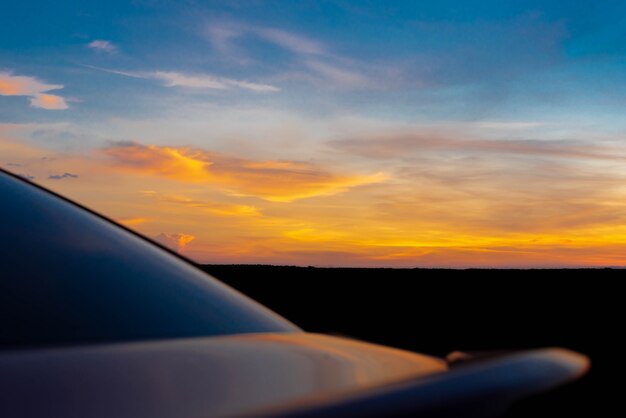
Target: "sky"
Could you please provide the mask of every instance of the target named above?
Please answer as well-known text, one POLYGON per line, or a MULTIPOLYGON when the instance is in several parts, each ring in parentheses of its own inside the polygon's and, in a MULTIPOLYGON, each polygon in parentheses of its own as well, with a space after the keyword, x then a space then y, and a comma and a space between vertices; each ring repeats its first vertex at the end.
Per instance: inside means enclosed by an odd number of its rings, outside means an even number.
POLYGON ((79 202, 199 262, 388 267, 563 267, 626 266, 626 3, 622 1, 236 1, 81 1, 9 2, 0 13, 0 166, 79 202))

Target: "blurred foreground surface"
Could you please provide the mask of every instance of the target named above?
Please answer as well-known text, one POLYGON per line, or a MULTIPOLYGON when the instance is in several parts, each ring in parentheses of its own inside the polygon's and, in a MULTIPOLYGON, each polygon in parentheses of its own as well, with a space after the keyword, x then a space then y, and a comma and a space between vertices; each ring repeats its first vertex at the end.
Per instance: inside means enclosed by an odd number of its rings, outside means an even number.
POLYGON ((625 369, 618 337, 624 316, 623 297, 618 288, 618 278, 626 274, 625 270, 476 270, 386 269, 301 268, 296 267, 208 265, 200 267, 214 276, 269 307, 308 331, 336 334, 433 355, 443 356, 452 351, 502 350, 562 346, 591 356, 592 370, 583 380, 544 396, 537 397, 516 406, 506 417, 528 417, 540 412, 549 416, 598 416, 617 407, 620 396, 616 379, 625 369))

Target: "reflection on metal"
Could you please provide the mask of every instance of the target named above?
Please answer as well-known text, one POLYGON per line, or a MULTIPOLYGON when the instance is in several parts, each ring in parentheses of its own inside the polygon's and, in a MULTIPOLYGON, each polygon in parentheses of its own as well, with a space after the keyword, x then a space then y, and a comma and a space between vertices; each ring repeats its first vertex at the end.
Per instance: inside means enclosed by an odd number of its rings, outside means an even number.
POLYGON ((14 417, 61 416, 67 418, 98 417, 135 418, 248 417, 282 418, 327 417, 390 417, 413 413, 417 416, 426 416, 435 410, 439 416, 456 416, 460 410, 466 416, 480 416, 500 411, 516 399, 548 389, 578 377, 588 369, 588 360, 583 356, 560 349, 530 351, 474 363, 448 370, 445 361, 428 356, 345 339, 313 334, 293 333, 289 334, 257 334, 66 348, 7 353, 0 356, 0 415, 14 417))
POLYGON ((283 404, 291 404, 321 397, 352 393, 361 389, 446 371, 445 362, 431 357, 334 337, 299 334, 266 334, 218 337, 45 350, 0 356, 0 387, 11 408, 12 416, 56 416, 68 418, 99 417, 129 418, 134 417, 211 417, 250 413, 283 404), (59 399, 72 399, 70 408, 59 399))

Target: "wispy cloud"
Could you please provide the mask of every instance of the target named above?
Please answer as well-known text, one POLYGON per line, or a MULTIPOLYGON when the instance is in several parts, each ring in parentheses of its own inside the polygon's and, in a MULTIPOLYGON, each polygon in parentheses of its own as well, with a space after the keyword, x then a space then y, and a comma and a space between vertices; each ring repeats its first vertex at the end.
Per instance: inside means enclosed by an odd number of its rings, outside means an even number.
POLYGON ((327 53, 327 49, 322 43, 307 37, 277 28, 257 26, 236 22, 231 22, 225 23, 222 22, 210 24, 207 28, 207 33, 212 44, 217 50, 223 53, 231 53, 237 49, 234 44, 237 39, 246 36, 253 36, 297 54, 310 55, 323 55, 327 53))
POLYGON ((94 50, 99 51, 105 52, 111 54, 118 52, 118 47, 111 42, 107 40, 96 39, 87 44, 87 47, 94 50))
POLYGON ((233 49, 232 41, 241 35, 241 30, 235 27, 231 27, 226 25, 210 25, 207 30, 207 32, 210 41, 214 48, 224 54, 232 53, 233 49))
POLYGON ((220 216, 233 216, 254 217, 262 215, 258 207, 249 205, 225 203, 193 198, 181 195, 163 195, 155 192, 151 193, 146 193, 142 193, 145 197, 152 198, 161 203, 171 203, 199 209, 210 214, 220 216))
POLYGON ((207 75, 188 75, 176 72, 167 72, 157 71, 157 72, 146 74, 146 78, 154 78, 163 81, 165 87, 180 87, 192 89, 217 89, 221 90, 228 89, 229 87, 225 80, 221 80, 215 77, 207 75))
POLYGON ((323 62, 318 60, 308 60, 304 63, 308 68, 332 83, 335 85, 350 88, 360 88, 371 87, 380 83, 376 83, 368 77, 361 73, 361 72, 323 62))
POLYGON ((272 85, 260 83, 256 83, 228 78, 220 77, 216 77, 209 75, 192 75, 176 72, 168 72, 158 71, 147 75, 150 77, 163 81, 165 86, 170 87, 179 87, 193 89, 218 89, 222 90, 226 89, 237 88, 258 92, 275 92, 281 90, 277 87, 272 85))
POLYGON ((134 78, 158 80, 162 82, 165 87, 174 87, 192 90, 222 90, 239 89, 262 93, 278 92, 280 88, 273 85, 229 78, 216 76, 208 74, 190 74, 172 71, 163 71, 141 72, 116 70, 87 66, 87 67, 111 73, 134 78))
POLYGON ((303 36, 275 28, 249 27, 249 31, 255 34, 259 37, 274 44, 298 54, 315 55, 321 55, 326 54, 326 49, 321 43, 303 36))
POLYGON ((62 85, 47 84, 33 77, 27 76, 18 76, 8 72, 0 72, 0 95, 9 96, 22 96, 29 97, 32 108, 33 107, 41 108, 49 110, 63 110, 68 108, 66 101, 62 96, 44 93, 53 90, 58 90, 65 87, 62 85))
POLYGON ((204 183, 220 189, 233 196, 255 196, 268 201, 287 202, 310 197, 334 195, 358 186, 380 182, 386 179, 386 175, 382 173, 359 175, 345 175, 335 174, 327 168, 310 163, 294 161, 260 161, 233 157, 218 153, 192 148, 145 145, 134 143, 123 143, 114 145, 103 150, 104 154, 112 158, 118 167, 151 175, 157 175, 190 183, 204 183))
POLYGON ((295 71, 291 69, 283 74, 289 78, 304 79, 325 87, 358 88, 372 87, 378 85, 359 68, 359 64, 334 54, 326 45, 314 39, 278 28, 257 26, 247 24, 230 22, 209 25, 207 31, 209 39, 214 48, 222 54, 229 56, 239 56, 239 61, 248 62, 248 60, 241 58, 242 52, 236 42, 239 38, 252 37, 269 43, 291 53, 300 69, 295 71))

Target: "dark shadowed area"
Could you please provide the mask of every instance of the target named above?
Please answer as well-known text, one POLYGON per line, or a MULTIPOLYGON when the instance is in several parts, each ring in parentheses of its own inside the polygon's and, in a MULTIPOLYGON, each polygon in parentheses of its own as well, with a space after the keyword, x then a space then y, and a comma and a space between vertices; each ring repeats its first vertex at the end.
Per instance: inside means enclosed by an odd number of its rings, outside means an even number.
POLYGON ((335 334, 439 356, 455 351, 506 350, 557 346, 569 348, 590 355, 593 369, 583 380, 544 396, 537 397, 516 406, 507 417, 549 416, 600 416, 619 407, 622 385, 616 384, 616 376, 623 375, 624 367, 621 345, 618 341, 624 315, 622 296, 617 279, 625 275, 623 270, 466 270, 310 268, 243 265, 208 265, 200 267, 216 277, 264 304, 308 331, 335 334))

